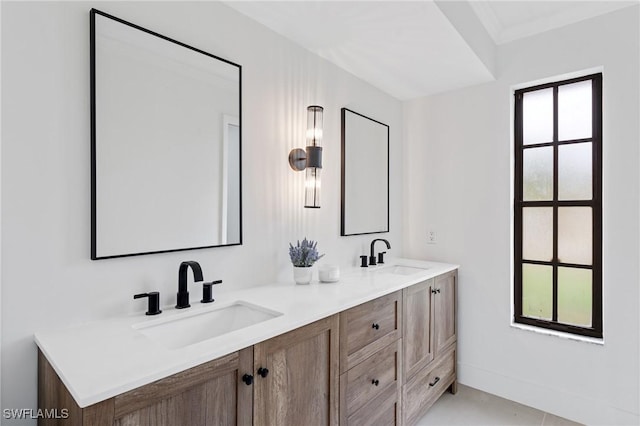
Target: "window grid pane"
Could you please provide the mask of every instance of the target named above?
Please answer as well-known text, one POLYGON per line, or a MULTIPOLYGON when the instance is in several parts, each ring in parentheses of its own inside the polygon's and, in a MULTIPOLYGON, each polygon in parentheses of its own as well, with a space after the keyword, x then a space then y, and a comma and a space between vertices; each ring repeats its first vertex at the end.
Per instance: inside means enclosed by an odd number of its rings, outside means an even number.
POLYGON ((523 209, 523 259, 530 260, 551 261, 553 256, 553 209, 550 207, 532 207, 523 209))
POLYGON ((558 146, 558 198, 561 200, 592 200, 592 142, 565 145, 558 146))
POLYGON ((524 143, 526 145, 538 143, 551 142, 553 139, 553 93, 551 88, 524 94, 523 105, 523 109, 525 112, 523 123, 524 143))
POLYGON ((523 155, 523 199, 526 201, 532 201, 553 200, 553 147, 548 146, 546 147, 525 149, 523 155))
POLYGON ((523 291, 523 315, 532 318, 551 320, 552 316, 553 287, 552 284, 552 267, 540 265, 524 264, 522 269, 523 291))
POLYGON ((592 84, 590 80, 559 86, 558 93, 558 136, 559 140, 569 140, 585 138, 590 138, 592 135, 592 84))
POLYGON ((558 210, 558 261, 564 263, 570 263, 584 265, 592 265, 592 207, 560 207, 558 210))
POLYGON ((560 267, 558 269, 558 321, 566 324, 570 324, 587 327, 592 326, 592 271, 588 269, 584 269, 560 267))

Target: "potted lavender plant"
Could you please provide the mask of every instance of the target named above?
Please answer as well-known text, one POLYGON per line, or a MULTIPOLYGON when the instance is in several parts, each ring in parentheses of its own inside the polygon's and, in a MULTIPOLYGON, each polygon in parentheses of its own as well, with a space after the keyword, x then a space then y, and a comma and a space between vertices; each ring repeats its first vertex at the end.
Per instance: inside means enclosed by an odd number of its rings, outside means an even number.
POLYGON ((296 246, 294 246, 290 243, 289 252, 290 258, 293 265, 294 277, 295 284, 310 284, 312 277, 312 267, 315 262, 325 255, 324 254, 320 255, 317 250, 317 243, 312 240, 308 240, 305 236, 301 243, 298 239, 296 246))

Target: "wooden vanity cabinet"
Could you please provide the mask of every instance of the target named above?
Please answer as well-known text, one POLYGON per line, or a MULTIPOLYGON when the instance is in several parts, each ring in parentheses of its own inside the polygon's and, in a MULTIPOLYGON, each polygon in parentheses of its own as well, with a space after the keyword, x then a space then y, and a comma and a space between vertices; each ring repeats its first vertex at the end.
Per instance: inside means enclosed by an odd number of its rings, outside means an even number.
POLYGON ((138 388, 82 409, 75 402, 43 355, 39 353, 39 408, 70 409, 69 419, 40 419, 39 425, 106 426, 151 426, 290 425, 337 425, 339 389, 338 315, 334 315, 247 348, 138 388), (252 379, 245 383, 244 374, 252 375, 252 379))
POLYGON ((242 382, 242 375, 252 372, 253 348, 248 348, 193 368, 119 395, 114 398, 114 426, 138 425, 161 426, 169 426, 181 424, 194 426, 203 425, 252 425, 251 415, 253 399, 253 393, 251 387, 242 382))
POLYGON ((39 352, 39 381, 38 398, 39 407, 50 409, 57 408, 59 413, 65 408, 70 411, 67 419, 38 419, 39 426, 67 425, 78 426, 166 426, 185 425, 196 426, 243 425, 252 425, 253 387, 245 384, 242 380, 243 375, 252 371, 253 363, 253 348, 250 347, 140 387, 82 409, 74 401, 51 366, 43 355, 39 352))
POLYGON ((395 425, 401 424, 400 408, 402 357, 402 292, 400 291, 370 301, 340 313, 340 417, 342 425, 372 425, 376 424, 395 425))
POLYGON ((290 425, 338 425, 338 398, 339 394, 338 369, 339 356, 338 347, 338 314, 329 317, 260 343, 254 346, 254 371, 256 375, 254 383, 254 422, 255 426, 290 425))
POLYGON ((403 289, 403 323, 404 327, 403 346, 403 362, 402 411, 404 423, 408 425, 415 424, 441 395, 448 388, 452 393, 456 393, 456 312, 457 270, 447 273, 403 289))

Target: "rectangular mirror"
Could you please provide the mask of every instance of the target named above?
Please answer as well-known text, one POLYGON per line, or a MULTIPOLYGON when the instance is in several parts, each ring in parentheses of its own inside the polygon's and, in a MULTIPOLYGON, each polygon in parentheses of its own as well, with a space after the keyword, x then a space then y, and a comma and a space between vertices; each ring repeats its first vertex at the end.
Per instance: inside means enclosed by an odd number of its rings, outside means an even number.
POLYGON ((92 232, 91 259, 97 259, 242 244, 241 183, 241 66, 102 12, 92 9, 90 13, 91 27, 91 114, 92 148, 92 232))
POLYGON ((389 232, 389 126, 343 107, 341 111, 342 135, 342 174, 341 207, 341 236, 389 232))

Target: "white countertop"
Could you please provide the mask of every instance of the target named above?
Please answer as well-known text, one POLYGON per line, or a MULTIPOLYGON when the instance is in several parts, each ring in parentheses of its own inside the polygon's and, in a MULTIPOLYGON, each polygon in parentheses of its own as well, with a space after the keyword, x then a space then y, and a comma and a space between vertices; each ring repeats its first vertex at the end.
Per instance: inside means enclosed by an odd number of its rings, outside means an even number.
POLYGON ((130 316, 103 320, 61 330, 35 333, 35 342, 59 376, 79 406, 83 408, 136 388, 263 341, 355 306, 447 272, 457 269, 458 265, 403 259, 390 259, 383 265, 367 268, 351 268, 341 271, 340 281, 335 283, 312 283, 308 285, 296 285, 292 282, 260 286, 224 293, 211 304, 192 303, 192 307, 185 311, 163 306, 163 313, 157 316, 146 316, 142 313, 130 316), (164 318, 177 317, 197 310, 206 311, 239 300, 249 302, 284 314, 275 318, 182 348, 167 349, 138 332, 133 326, 164 318), (429 268, 411 275, 401 275, 375 271, 388 265, 402 265, 429 268))

